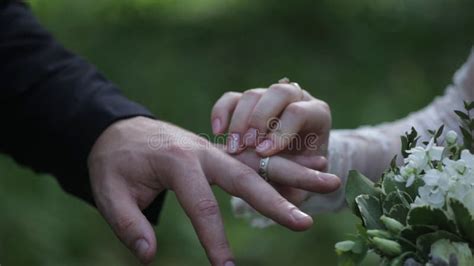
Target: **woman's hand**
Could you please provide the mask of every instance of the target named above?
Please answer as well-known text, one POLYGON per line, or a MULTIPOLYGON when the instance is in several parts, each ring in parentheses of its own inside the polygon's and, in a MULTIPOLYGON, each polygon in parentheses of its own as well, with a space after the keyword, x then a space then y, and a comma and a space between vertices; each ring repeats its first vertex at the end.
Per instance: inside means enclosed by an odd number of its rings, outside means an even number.
POLYGON ((281 151, 288 150, 299 153, 311 151, 312 154, 326 155, 327 144, 331 125, 331 115, 329 107, 326 103, 313 97, 295 83, 279 83, 271 86, 267 89, 251 89, 243 93, 229 92, 223 95, 216 103, 213 108, 211 117, 214 134, 221 134, 227 131, 229 135, 228 144, 228 152, 234 154, 239 152, 246 147, 255 147, 258 154, 262 156, 271 156, 281 151), (304 141, 308 142, 298 146, 289 145, 294 141, 304 141), (318 138, 304 139, 308 135, 318 138))
MULTIPOLYGON (((326 159, 328 142, 331 125, 331 115, 329 107, 326 103, 313 97, 297 84, 283 80, 267 89, 251 89, 243 93, 229 92, 223 95, 216 103, 213 108, 211 117, 214 134, 229 133, 227 144, 227 152, 236 155, 249 147, 254 147, 258 155, 265 157, 274 155, 278 153, 282 156, 289 155, 305 156, 307 160, 320 162, 313 169, 321 171, 327 170, 327 163, 326 159)), ((298 204, 304 200, 307 193, 288 186, 281 186, 277 180, 272 180, 278 190, 293 203, 298 204)))

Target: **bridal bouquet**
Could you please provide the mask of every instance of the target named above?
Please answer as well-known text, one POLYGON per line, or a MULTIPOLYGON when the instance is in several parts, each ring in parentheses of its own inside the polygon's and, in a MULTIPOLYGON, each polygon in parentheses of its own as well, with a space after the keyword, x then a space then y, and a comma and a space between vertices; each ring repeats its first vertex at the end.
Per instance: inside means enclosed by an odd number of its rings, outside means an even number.
POLYGON ((474 170, 473 139, 474 121, 469 114, 474 108, 474 103, 464 103, 466 112, 454 111, 460 117, 463 145, 458 144, 458 135, 453 131, 447 132, 443 141, 439 141, 444 127, 429 132, 432 137, 430 141, 418 145, 419 137, 414 128, 402 138, 402 152, 405 164, 397 168, 395 158, 378 183, 374 183, 357 171, 351 171, 346 188, 346 200, 350 209, 361 219, 362 224, 358 225, 356 234, 352 235, 350 240, 340 242, 335 245, 340 265, 360 265, 368 252, 376 252, 382 259, 381 265, 419 266, 424 265, 442 266, 474 265, 474 170))

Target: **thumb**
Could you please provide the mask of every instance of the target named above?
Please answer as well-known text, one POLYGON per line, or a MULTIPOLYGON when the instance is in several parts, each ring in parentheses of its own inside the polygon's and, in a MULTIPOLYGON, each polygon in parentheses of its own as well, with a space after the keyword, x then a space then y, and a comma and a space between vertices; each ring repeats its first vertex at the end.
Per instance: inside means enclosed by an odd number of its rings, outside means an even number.
POLYGON ((151 263, 156 253, 156 240, 155 233, 151 225, 143 214, 138 206, 136 201, 130 194, 125 184, 120 184, 115 183, 110 189, 106 189, 97 202, 100 212, 111 227, 116 235, 143 264, 147 264, 151 263), (106 194, 107 190, 111 194, 106 194))

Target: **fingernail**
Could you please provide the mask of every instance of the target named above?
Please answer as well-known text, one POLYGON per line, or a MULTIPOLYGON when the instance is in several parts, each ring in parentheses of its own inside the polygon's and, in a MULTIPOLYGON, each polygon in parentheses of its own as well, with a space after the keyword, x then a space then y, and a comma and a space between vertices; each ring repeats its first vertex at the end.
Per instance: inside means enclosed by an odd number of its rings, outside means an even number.
POLYGON ((273 145, 273 141, 268 139, 266 139, 256 147, 256 151, 260 153, 265 152, 271 149, 273 145))
POLYGON ((233 133, 229 135, 228 144, 227 146, 229 154, 230 153, 236 153, 238 150, 240 143, 240 134, 238 133, 233 133))
POLYGON ((141 258, 141 257, 145 256, 149 248, 149 246, 148 242, 144 239, 140 239, 135 242, 135 252, 137 256, 141 258))
POLYGON ((235 263, 232 261, 229 261, 225 262, 224 266, 235 266, 235 263))
POLYGON ((298 221, 301 221, 310 219, 310 216, 302 212, 298 209, 293 209, 291 215, 292 213, 293 218, 298 221))
POLYGON ((253 128, 249 128, 251 129, 248 129, 244 136, 243 141, 243 143, 247 146, 254 146, 256 142, 257 134, 257 129, 253 128))
POLYGON ((332 187, 336 187, 336 188, 340 186, 340 180, 337 176, 330 174, 324 173, 320 173, 319 176, 323 182, 327 183, 328 184, 332 187))
POLYGON ((212 122, 212 129, 214 134, 218 134, 220 132, 221 122, 219 118, 215 118, 212 122))

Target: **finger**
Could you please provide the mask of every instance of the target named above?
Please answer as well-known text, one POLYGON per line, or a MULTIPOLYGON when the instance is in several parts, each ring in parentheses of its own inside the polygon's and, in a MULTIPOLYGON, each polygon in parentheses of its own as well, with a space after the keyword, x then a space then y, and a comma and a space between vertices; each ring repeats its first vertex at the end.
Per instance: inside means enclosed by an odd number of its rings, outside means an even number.
POLYGON ((136 200, 132 197, 123 179, 119 176, 110 177, 105 175, 102 179, 103 185, 99 186, 93 186, 95 189, 94 193, 97 207, 106 220, 112 228, 117 237, 126 245, 143 264, 147 264, 151 263, 156 253, 156 239, 154 231, 151 225, 138 207, 136 200), (101 191, 97 191, 99 187, 101 191))
POLYGON ((270 184, 265 181, 251 168, 226 155, 216 154, 209 154, 207 162, 205 165, 205 171, 212 182, 218 185, 228 193, 243 199, 247 202, 254 208, 262 214, 270 218, 276 222, 293 230, 307 230, 312 224, 312 218, 306 214, 302 212, 295 206, 289 202, 279 194, 275 190, 270 184))
POLYGON ((284 110, 286 106, 293 102, 303 100, 304 96, 302 90, 298 87, 291 84, 275 84, 269 87, 269 88, 261 98, 255 107, 250 118, 249 123, 250 127, 254 128, 261 132, 266 132, 270 129, 268 124, 271 118, 278 117, 283 110, 284 110))
POLYGON ((217 100, 213 107, 211 114, 211 118, 212 128, 214 134, 221 134, 225 132, 227 128, 232 114, 241 96, 241 93, 233 92, 227 92, 217 100))
POLYGON ((218 205, 206 178, 204 174, 199 166, 188 166, 176 168, 175 178, 172 185, 179 202, 190 219, 201 243, 204 248, 209 259, 212 265, 224 265, 233 261, 233 257, 226 237, 218 205))
MULTIPOLYGON (((319 171, 327 167, 327 160, 323 157, 314 155, 312 156, 292 155, 294 156, 289 156, 292 160, 278 156, 272 156, 268 163, 267 172, 269 180, 273 183, 318 193, 329 193, 337 190, 340 186, 340 179, 336 176, 331 174, 319 171)), ((250 152, 245 152, 237 158, 242 162, 256 170, 259 168, 260 157, 252 156, 250 152)))
MULTIPOLYGON (((286 154, 280 153, 280 154, 273 156, 272 159, 275 157, 283 158, 287 160, 292 161, 298 164, 311 169, 322 171, 326 171, 328 162, 326 158, 322 156, 311 154, 306 155, 300 154, 286 154)), ((262 157, 256 154, 255 150, 249 148, 237 155, 233 155, 233 159, 234 158, 255 170, 258 171, 260 160, 262 157)))
POLYGON ((285 198, 289 201, 297 206, 301 206, 302 203, 310 196, 310 192, 309 192, 305 190, 297 189, 292 187, 280 185, 278 184, 274 184, 275 189, 285 198))
POLYGON ((329 193, 337 190, 340 186, 341 182, 339 178, 332 174, 322 172, 308 168, 283 158, 276 156, 270 158, 267 170, 269 180, 275 183, 318 193, 329 193))
POLYGON ((326 143, 329 135, 329 130, 331 127, 331 116, 326 104, 323 101, 313 100, 311 101, 301 101, 292 103, 287 106, 281 116, 277 128, 268 133, 267 137, 256 148, 257 153, 262 156, 270 156, 288 148, 293 149, 318 149, 317 144, 326 143), (303 137, 302 131, 311 133, 303 137), (314 144, 307 141, 316 141, 314 144))
POLYGON ((255 106, 259 100, 266 90, 264 89, 252 89, 244 92, 239 101, 233 113, 228 132, 230 133, 228 141, 228 152, 232 154, 237 152, 243 149, 239 149, 242 145, 247 143, 255 145, 257 134, 257 130, 249 127, 249 119, 255 106))

